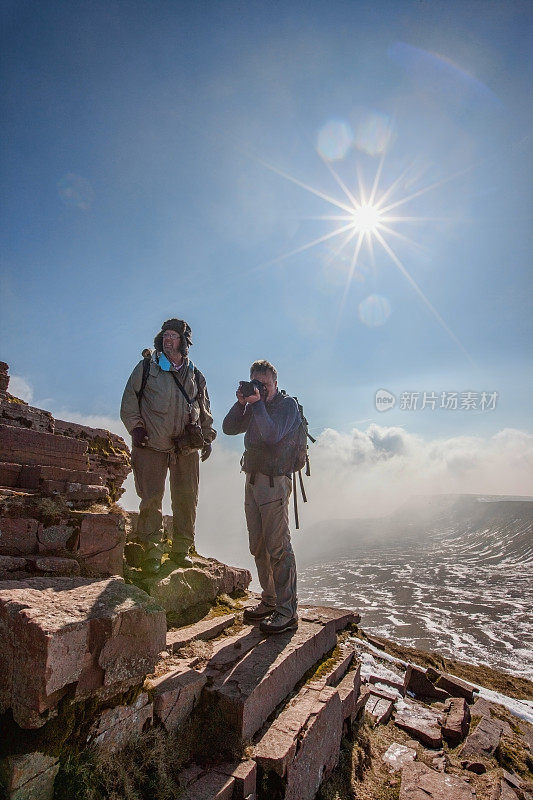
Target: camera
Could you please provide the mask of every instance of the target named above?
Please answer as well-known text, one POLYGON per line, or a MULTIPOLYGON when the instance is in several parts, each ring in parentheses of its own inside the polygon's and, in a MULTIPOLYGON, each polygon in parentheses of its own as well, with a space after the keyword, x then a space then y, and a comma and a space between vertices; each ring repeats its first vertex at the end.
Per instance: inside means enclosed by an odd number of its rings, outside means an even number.
POLYGON ((183 433, 178 436, 172 438, 175 452, 178 454, 186 455, 203 448, 205 443, 201 427, 198 423, 188 423, 185 427, 183 433))
POLYGON ((239 389, 243 396, 247 397, 251 396, 255 394, 255 388, 257 388, 259 392, 261 397, 264 398, 268 392, 267 388, 264 383, 256 379, 249 381, 240 381, 239 385, 239 389))

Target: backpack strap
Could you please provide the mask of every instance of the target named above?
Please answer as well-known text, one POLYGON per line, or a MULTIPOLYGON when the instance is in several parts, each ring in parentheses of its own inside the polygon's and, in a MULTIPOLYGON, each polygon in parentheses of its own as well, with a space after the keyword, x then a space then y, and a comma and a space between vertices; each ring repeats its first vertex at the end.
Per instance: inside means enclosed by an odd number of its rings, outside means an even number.
POLYGON ((143 371, 141 385, 139 392, 137 394, 138 402, 139 406, 139 410, 141 410, 141 402, 149 375, 151 356, 151 354, 145 356, 143 350, 143 371))
POLYGON ((297 496, 296 474, 297 473, 293 472, 292 477, 293 488, 294 506, 295 525, 296 529, 299 529, 298 505, 297 496))

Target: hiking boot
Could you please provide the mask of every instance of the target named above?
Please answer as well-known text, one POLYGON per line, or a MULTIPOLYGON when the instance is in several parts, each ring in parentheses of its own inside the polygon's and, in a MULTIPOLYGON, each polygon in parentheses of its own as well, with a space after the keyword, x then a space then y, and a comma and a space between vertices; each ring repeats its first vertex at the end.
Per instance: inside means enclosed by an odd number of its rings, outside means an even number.
POLYGON ((275 611, 275 607, 267 604, 261 601, 257 606, 245 609, 243 613, 243 622, 253 622, 262 620, 271 615, 275 611))
POLYGON ((274 612, 269 618, 261 622, 259 627, 262 632, 266 634, 275 634, 284 632, 288 630, 295 630, 298 626, 298 618, 297 616, 290 618, 283 615, 278 612, 274 612))

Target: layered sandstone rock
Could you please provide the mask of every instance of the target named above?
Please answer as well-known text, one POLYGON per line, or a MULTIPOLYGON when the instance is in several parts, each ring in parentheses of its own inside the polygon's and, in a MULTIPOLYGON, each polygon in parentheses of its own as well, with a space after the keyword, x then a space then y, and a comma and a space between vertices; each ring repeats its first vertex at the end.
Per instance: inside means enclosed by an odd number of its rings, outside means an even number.
POLYGON ((122 485, 130 470, 129 450, 122 438, 108 431, 54 419, 49 412, 29 405, 8 393, 9 378, 7 364, 0 362, 2 366, 0 370, 0 486, 37 491, 41 494, 51 496, 61 495, 74 507, 85 507, 95 502, 107 503, 118 500, 123 492, 122 485))
POLYGON ((12 708, 13 718, 23 728, 42 727, 66 692, 74 699, 111 696, 139 683, 153 670, 158 654, 165 647, 166 623, 164 612, 143 592, 117 578, 98 581, 62 578, 35 578, 24 581, 0 583, 0 672, 4 677, 0 690, 0 713, 12 708))

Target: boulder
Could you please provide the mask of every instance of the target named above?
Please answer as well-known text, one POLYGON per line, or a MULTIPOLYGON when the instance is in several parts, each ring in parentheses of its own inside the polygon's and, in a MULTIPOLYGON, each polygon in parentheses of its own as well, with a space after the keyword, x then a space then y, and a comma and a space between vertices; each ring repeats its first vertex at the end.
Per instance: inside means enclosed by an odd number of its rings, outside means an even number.
POLYGON ((68 552, 72 552, 73 547, 69 545, 75 534, 75 528, 71 525, 64 523, 41 528, 38 532, 37 536, 38 552, 44 555, 64 555, 68 552))
POLYGON ((416 760, 417 756, 416 750, 407 746, 394 742, 389 747, 382 757, 382 759, 388 766, 391 772, 395 772, 403 768, 408 763, 416 760))
POLYGON ((469 706, 468 706, 464 697, 454 697, 447 700, 444 709, 445 717, 442 726, 442 735, 451 747, 455 747, 464 739, 468 732, 471 718, 469 706))
POLYGON ((59 762, 58 758, 38 752, 33 752, 20 755, 14 755, 0 760, 0 784, 5 788, 6 800, 52 800, 54 792, 54 781, 59 768, 59 762))
POLYGON ((255 761, 251 760, 247 760, 234 763, 225 763, 217 766, 214 770, 234 779, 234 789, 233 800, 246 800, 251 797, 255 797, 256 788, 257 768, 255 761))
POLYGON ((0 587, 0 672, 5 678, 0 687, 0 713, 11 708, 16 722, 23 728, 36 728, 42 726, 68 688, 75 698, 111 696, 141 682, 146 674, 152 672, 159 654, 165 647, 166 625, 165 614, 147 594, 117 578, 98 581, 60 577, 3 582, 0 587))
POLYGON ((489 758, 494 752, 499 744, 502 733, 502 723, 498 721, 490 719, 486 717, 482 717, 475 729, 470 733, 460 753, 461 758, 469 760, 477 760, 480 758, 489 758))
POLYGON ((436 771, 419 762, 413 762, 405 765, 402 770, 399 800, 438 800, 475 800, 476 795, 468 783, 458 777, 436 771))
POLYGON ((251 573, 247 570, 229 566, 212 559, 202 559, 198 564, 190 568, 178 568, 161 580, 155 583, 151 589, 151 594, 167 613, 174 613, 181 614, 186 609, 196 605, 213 602, 217 595, 224 593, 229 594, 238 590, 246 590, 251 581, 251 573))
POLYGON ((390 699, 387 699, 370 691, 365 707, 365 711, 371 718, 374 725, 385 724, 390 720, 394 706, 394 701, 390 699))
POLYGON ((427 747, 436 748, 442 747, 442 736, 439 721, 439 716, 434 712, 418 704, 410 703, 396 712, 395 723, 398 727, 404 730, 427 747))
POLYGON ((430 680, 434 682, 435 686, 447 692, 451 697, 463 697, 471 704, 474 698, 475 687, 463 680, 447 673, 442 673, 429 667, 426 673, 430 680))
POLYGON ((444 701, 450 696, 448 692, 443 689, 437 688, 427 676, 426 671, 414 665, 409 664, 404 677, 403 692, 405 694, 409 693, 417 698, 428 701, 444 701))

